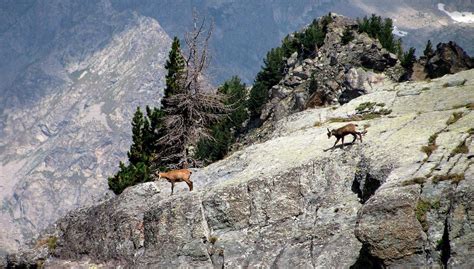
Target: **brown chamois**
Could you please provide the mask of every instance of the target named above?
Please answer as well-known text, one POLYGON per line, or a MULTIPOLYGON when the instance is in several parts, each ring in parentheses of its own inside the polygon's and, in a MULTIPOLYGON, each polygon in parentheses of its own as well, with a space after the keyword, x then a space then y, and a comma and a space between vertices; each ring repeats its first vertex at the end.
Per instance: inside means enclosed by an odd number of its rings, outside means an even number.
POLYGON ((174 186, 176 182, 186 182, 189 188, 189 192, 193 190, 193 183, 190 179, 190 177, 192 173, 193 172, 188 169, 181 169, 177 170, 173 170, 166 172, 159 172, 158 175, 158 180, 162 178, 166 179, 167 181, 171 183, 171 194, 172 196, 174 190, 174 186))
POLYGON ((366 131, 362 132, 359 132, 355 130, 358 125, 350 123, 340 128, 336 129, 330 130, 327 128, 328 131, 327 136, 328 134, 328 139, 332 137, 330 136, 335 136, 337 140, 336 141, 332 148, 334 148, 341 138, 342 142, 341 148, 343 148, 344 144, 344 136, 351 134, 354 138, 352 142, 353 144, 356 140, 358 134, 361 142, 362 142, 362 134, 367 132, 366 131))

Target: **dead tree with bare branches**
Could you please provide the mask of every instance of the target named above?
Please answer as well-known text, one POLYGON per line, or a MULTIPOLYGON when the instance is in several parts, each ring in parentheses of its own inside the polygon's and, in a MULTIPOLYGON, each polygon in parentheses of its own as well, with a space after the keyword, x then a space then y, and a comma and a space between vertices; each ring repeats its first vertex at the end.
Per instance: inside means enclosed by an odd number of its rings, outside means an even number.
POLYGON ((194 161, 193 157, 189 150, 194 147, 201 138, 206 137, 210 137, 209 127, 220 120, 229 112, 224 103, 224 97, 211 88, 210 84, 205 81, 205 72, 210 63, 209 50, 209 40, 211 36, 213 28, 212 22, 207 26, 206 20, 199 21, 196 12, 193 17, 194 26, 191 32, 186 33, 185 37, 185 41, 187 48, 185 58, 185 67, 184 74, 177 83, 179 90, 172 95, 163 98, 162 103, 165 114, 164 121, 164 135, 160 138, 158 142, 162 149, 160 162, 166 164, 176 164, 183 162, 190 163, 194 161))

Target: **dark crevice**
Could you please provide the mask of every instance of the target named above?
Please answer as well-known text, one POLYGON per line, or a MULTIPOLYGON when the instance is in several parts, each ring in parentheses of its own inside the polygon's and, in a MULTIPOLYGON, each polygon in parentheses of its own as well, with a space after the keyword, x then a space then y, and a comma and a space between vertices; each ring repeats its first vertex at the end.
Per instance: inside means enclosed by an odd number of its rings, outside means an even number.
POLYGON ((451 251, 449 235, 448 223, 448 219, 446 219, 445 222, 443 235, 440 243, 438 245, 436 250, 441 251, 441 261, 443 265, 444 268, 447 268, 448 262, 451 256, 451 251))
POLYGON ((381 182, 374 177, 369 174, 363 173, 365 174, 356 174, 351 189, 354 193, 356 193, 362 204, 364 204, 376 191, 380 186, 381 182))
POLYGON ((358 258, 356 262, 351 266, 350 265, 350 269, 380 269, 384 268, 382 261, 382 260, 370 254, 368 246, 364 243, 362 247, 360 250, 358 258))

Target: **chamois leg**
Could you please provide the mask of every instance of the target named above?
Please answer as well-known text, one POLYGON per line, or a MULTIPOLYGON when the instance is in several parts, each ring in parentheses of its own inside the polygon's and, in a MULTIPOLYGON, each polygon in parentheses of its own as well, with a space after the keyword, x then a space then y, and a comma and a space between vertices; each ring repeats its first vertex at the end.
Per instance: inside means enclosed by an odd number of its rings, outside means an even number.
POLYGON ((356 132, 359 136, 361 143, 363 142, 362 139, 362 133, 360 132, 356 132))
POLYGON ((357 134, 352 134, 353 138, 352 144, 354 144, 357 138, 357 134))
POLYGON ((341 138, 337 138, 336 142, 334 143, 333 147, 334 149, 336 145, 340 139, 341 138))
POLYGON ((170 196, 173 195, 174 187, 175 183, 173 182, 171 182, 171 192, 170 196))
POLYGON ((344 146, 344 136, 342 136, 341 141, 342 141, 341 148, 342 150, 344 146))
POLYGON ((188 179, 184 179, 184 180, 187 184, 189 188, 189 191, 192 191, 193 189, 193 182, 192 181, 188 179))

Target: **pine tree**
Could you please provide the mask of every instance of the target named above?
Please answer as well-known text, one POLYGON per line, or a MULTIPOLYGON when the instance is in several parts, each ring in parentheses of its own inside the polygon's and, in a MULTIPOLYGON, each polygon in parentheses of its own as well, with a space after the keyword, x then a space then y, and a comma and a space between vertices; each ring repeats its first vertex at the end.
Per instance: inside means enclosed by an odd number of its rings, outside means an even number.
POLYGON ((224 83, 217 91, 226 96, 225 101, 226 106, 232 107, 230 114, 226 119, 212 126, 211 139, 202 139, 199 141, 196 154, 197 158, 206 162, 213 162, 223 158, 228 152, 231 145, 235 142, 236 138, 240 131, 243 123, 248 117, 245 100, 246 96, 246 87, 238 77, 233 77, 224 83))
POLYGON ((168 72, 166 76, 166 87, 164 91, 164 96, 167 97, 171 96, 171 95, 179 93, 180 89, 180 84, 184 77, 185 67, 185 60, 181 52, 180 43, 179 39, 175 36, 173 40, 171 49, 169 53, 169 57, 165 65, 165 68, 168 72))
POLYGON ((130 164, 136 164, 140 162, 147 162, 147 157, 144 152, 144 128, 145 120, 144 116, 139 107, 137 109, 132 120, 132 144, 130 149, 128 153, 127 153, 130 164))
POLYGON ((159 148, 157 144, 157 141, 162 134, 160 130, 162 125, 163 112, 157 108, 151 109, 147 106, 146 109, 147 113, 146 117, 138 106, 132 121, 132 144, 127 154, 128 158, 128 165, 126 165, 121 161, 119 165, 119 171, 112 177, 108 179, 109 188, 119 195, 126 187, 151 180, 150 174, 151 170, 152 160, 159 160, 159 148))
POLYGON ((428 41, 425 48, 423 53, 425 54, 423 55, 429 58, 433 56, 434 54, 434 52, 432 46, 431 40, 428 40, 428 41))
POLYGON ((404 53, 401 59, 401 65, 405 68, 411 70, 416 60, 415 49, 416 48, 411 47, 408 51, 404 53))
POLYGON ((257 118, 261 113, 263 106, 268 100, 268 91, 272 86, 277 84, 283 77, 283 73, 285 65, 284 57, 285 55, 284 49, 280 47, 272 49, 268 52, 264 61, 264 66, 260 72, 257 75, 254 85, 251 89, 248 104, 248 108, 253 118, 257 118))

